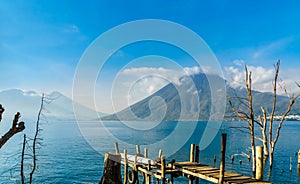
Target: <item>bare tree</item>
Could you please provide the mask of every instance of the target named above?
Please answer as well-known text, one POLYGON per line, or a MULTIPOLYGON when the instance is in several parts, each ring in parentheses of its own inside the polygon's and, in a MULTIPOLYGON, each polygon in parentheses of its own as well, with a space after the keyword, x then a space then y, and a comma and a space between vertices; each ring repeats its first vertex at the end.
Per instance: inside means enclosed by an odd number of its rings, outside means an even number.
MULTIPOLYGON (((14 117, 12 124, 12 126, 0 139, 0 150, 4 144, 12 137, 16 134, 23 131, 25 128, 24 122, 19 122, 19 120, 21 116, 19 112, 17 112, 14 117)), ((0 103, 0 123, 2 119, 2 116, 5 110, 3 106, 0 103)))
POLYGON ((247 67, 245 65, 246 78, 246 82, 247 98, 238 97, 238 96, 233 97, 229 97, 228 100, 230 106, 233 111, 241 120, 245 121, 248 125, 249 126, 245 128, 249 130, 250 136, 251 147, 252 163, 252 175, 255 176, 256 168, 256 156, 255 149, 255 124, 254 126, 255 121, 253 107, 252 88, 252 73, 248 71, 247 67), (240 103, 244 105, 247 108, 247 112, 238 108, 234 106, 231 99, 233 98, 238 99, 240 103))
POLYGON ((45 94, 42 94, 41 101, 40 109, 39 110, 37 119, 36 124, 36 128, 34 137, 32 146, 33 150, 32 148, 33 158, 33 162, 32 171, 30 173, 30 184, 31 184, 33 179, 33 175, 36 169, 37 164, 36 161, 37 163, 36 147, 37 143, 38 135, 40 131, 39 124, 40 126, 40 120, 44 104, 45 94))
POLYGON ((278 81, 280 62, 279 60, 275 66, 275 73, 273 81, 273 96, 272 109, 271 114, 268 114, 264 106, 262 104, 260 109, 262 113, 256 116, 253 109, 252 80, 251 82, 252 76, 251 72, 248 72, 247 66, 245 66, 246 80, 245 84, 247 92, 247 97, 241 97, 237 96, 228 97, 228 101, 232 110, 237 116, 237 117, 246 122, 247 122, 248 126, 244 128, 249 130, 251 146, 252 164, 252 169, 253 175, 255 175, 256 165, 255 154, 255 140, 261 141, 263 145, 265 158, 269 157, 269 162, 270 170, 272 170, 274 153, 276 144, 279 138, 281 128, 286 117, 290 112, 296 100, 300 94, 296 95, 289 95, 289 94, 284 86, 281 86, 289 100, 289 102, 285 111, 281 117, 275 133, 273 131, 274 122, 276 110, 277 102, 277 95, 278 81), (255 135, 255 130, 254 132, 255 124, 259 126, 261 130, 261 135, 259 136, 255 135), (235 105, 232 101, 236 98, 243 108, 239 107, 239 105, 235 105), (268 125, 269 129, 267 130, 268 125))
POLYGON ((26 142, 26 134, 24 134, 23 141, 22 149, 21 166, 20 172, 21 178, 21 183, 24 184, 25 182, 24 167, 25 150, 26 142))
POLYGON ((289 95, 289 93, 287 91, 286 87, 283 87, 283 89, 289 101, 287 108, 281 117, 279 121, 279 123, 275 132, 276 132, 275 135, 273 131, 274 117, 276 109, 277 97, 277 82, 279 73, 280 61, 278 61, 276 65, 275 71, 275 75, 273 83, 273 104, 272 111, 270 116, 269 125, 269 149, 270 155, 269 159, 270 169, 272 169, 273 164, 273 160, 275 148, 277 142, 279 138, 280 132, 281 129, 284 121, 285 121, 286 117, 290 112, 297 99, 300 95, 300 94, 296 95, 289 95), (273 137, 274 135, 274 139, 273 137))
MULTIPOLYGON (((41 119, 43 115, 42 111, 44 110, 44 105, 46 98, 46 94, 42 94, 41 98, 41 102, 38 114, 37 119, 35 126, 35 133, 33 138, 26 138, 26 135, 24 135, 24 138, 22 151, 20 175, 21 175, 21 180, 22 184, 26 183, 25 181, 24 166, 25 154, 30 155, 29 159, 31 163, 31 169, 29 172, 29 183, 32 184, 33 182, 33 176, 37 168, 37 148, 38 144, 40 144, 39 140, 42 140, 39 138, 40 130, 41 132, 40 123, 41 119), (29 150, 29 153, 25 153, 28 152, 29 150), (31 143, 32 140, 32 145, 31 143)), ((47 98, 49 101, 50 99, 47 98)))

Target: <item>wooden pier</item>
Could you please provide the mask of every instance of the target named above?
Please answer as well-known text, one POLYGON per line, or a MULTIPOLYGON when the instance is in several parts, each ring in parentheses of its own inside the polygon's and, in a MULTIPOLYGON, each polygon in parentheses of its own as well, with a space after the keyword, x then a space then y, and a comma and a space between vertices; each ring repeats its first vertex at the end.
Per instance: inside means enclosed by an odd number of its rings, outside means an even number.
MULTIPOLYGON (((232 172, 225 171, 225 161, 226 139, 226 135, 222 135, 222 142, 221 153, 220 168, 218 168, 203 164, 199 163, 199 147, 192 144, 190 152, 190 160, 185 162, 177 162, 174 160, 166 164, 166 158, 162 154, 162 150, 160 150, 158 158, 154 160, 148 158, 148 151, 145 147, 144 154, 143 156, 140 152, 140 148, 137 144, 136 149, 136 155, 129 155, 125 149, 123 153, 119 153, 118 145, 116 142, 116 153, 113 153, 114 156, 117 155, 120 157, 116 160, 121 160, 121 165, 123 165, 124 177, 123 184, 128 184, 126 183, 135 184, 141 183, 146 184, 151 184, 154 180, 157 184, 161 182, 163 184, 167 183, 174 184, 174 178, 179 177, 184 177, 188 178, 190 184, 195 184, 199 183, 199 178, 213 183, 225 183, 229 184, 248 183, 271 183, 269 182, 264 182, 248 176, 246 176, 232 172), (138 180, 143 177, 142 181, 138 180), (141 177, 137 177, 140 175, 141 177)), ((101 182, 99 183, 103 184, 106 182, 101 182)))

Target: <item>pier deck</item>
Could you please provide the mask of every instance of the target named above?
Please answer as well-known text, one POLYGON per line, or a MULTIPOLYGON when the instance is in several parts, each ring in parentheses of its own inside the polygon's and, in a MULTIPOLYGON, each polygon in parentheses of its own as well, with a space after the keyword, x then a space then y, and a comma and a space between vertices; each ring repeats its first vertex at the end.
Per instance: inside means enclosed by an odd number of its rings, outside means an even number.
MULTIPOLYGON (((159 163, 155 163, 155 161, 150 159, 139 156, 131 155, 127 155, 127 160, 124 156, 124 154, 121 154, 121 162, 124 166, 126 171, 126 167, 133 169, 145 176, 155 178, 159 180, 165 180, 161 183, 168 182, 172 184, 174 183, 173 178, 175 177, 182 176, 190 179, 191 183, 196 180, 196 178, 202 179, 214 183, 218 183, 220 175, 220 169, 208 165, 200 164, 196 162, 179 162, 169 163, 164 167, 159 163), (134 162, 134 157, 136 159, 134 162)), ((232 184, 249 183, 266 184, 271 182, 265 182, 257 180, 248 176, 244 176, 244 175, 226 171, 224 171, 223 179, 223 183, 232 184)), ((151 183, 149 178, 149 182, 145 183, 151 183)))
MULTIPOLYGON (((200 151, 199 147, 194 144, 191 144, 190 155, 190 160, 185 162, 177 162, 174 160, 166 164, 166 158, 162 154, 162 150, 159 151, 158 159, 153 160, 148 158, 148 149, 144 148, 144 154, 140 154, 140 146, 136 144, 136 153, 132 155, 127 154, 127 150, 124 148, 124 153, 120 153, 119 150, 118 143, 115 143, 116 153, 106 153, 105 158, 110 158, 109 154, 113 158, 112 162, 105 161, 106 168, 103 174, 112 173, 112 169, 116 169, 115 165, 123 165, 124 176, 124 180, 123 184, 138 184, 141 175, 143 179, 143 184, 151 184, 155 179, 155 183, 159 183, 163 184, 167 183, 174 184, 174 178, 179 177, 184 177, 189 179, 189 184, 199 183, 199 179, 205 180, 213 183, 224 184, 257 183, 266 184, 271 182, 262 181, 262 177, 258 177, 258 179, 225 170, 226 135, 227 134, 222 134, 222 138, 220 162, 220 167, 218 168, 200 163, 199 153, 200 151), (108 166, 112 166, 114 168, 108 168, 108 166)), ((260 169, 260 174, 263 176, 263 165, 260 169)), ((122 172, 120 166, 116 173, 122 172)), ((114 178, 114 174, 109 175, 114 178)), ((121 180, 121 175, 119 174, 120 178, 121 180)))
MULTIPOLYGON (((195 162, 177 162, 179 163, 174 163, 174 165, 176 169, 175 170, 182 172, 183 175, 188 175, 196 177, 205 180, 215 183, 218 183, 220 174, 220 169, 207 165, 200 164, 195 162)), ((247 176, 244 176, 241 174, 230 172, 225 171, 224 174, 224 183, 232 184, 239 183, 269 183, 267 182, 263 182, 247 176)))

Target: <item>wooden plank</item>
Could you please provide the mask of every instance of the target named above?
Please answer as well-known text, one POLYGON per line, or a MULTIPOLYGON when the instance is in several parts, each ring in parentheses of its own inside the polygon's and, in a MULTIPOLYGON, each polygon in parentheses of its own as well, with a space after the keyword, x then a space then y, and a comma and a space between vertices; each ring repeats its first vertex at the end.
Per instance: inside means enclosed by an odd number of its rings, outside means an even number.
MULTIPOLYGON (((196 168, 191 168, 197 170, 197 171, 208 170, 212 170, 217 169, 219 168, 209 167, 194 167, 196 168)), ((188 168, 187 166, 186 168, 188 168)))
POLYGON ((242 183, 246 183, 257 182, 257 181, 256 179, 245 176, 239 176, 241 177, 232 178, 228 178, 226 181, 226 183, 230 183, 234 184, 237 183, 235 184, 242 183))
POLYGON ((242 174, 241 174, 230 172, 225 171, 225 175, 226 177, 237 176, 242 176, 242 174))
POLYGON ((219 182, 218 181, 218 179, 214 178, 204 174, 191 172, 187 170, 183 169, 182 172, 186 174, 194 176, 199 178, 202 179, 215 183, 219 182))
MULTIPOLYGON (((143 165, 148 165, 148 161, 152 162, 151 163, 151 165, 155 165, 156 163, 155 161, 148 158, 144 158, 143 156, 137 156, 136 164, 138 165, 145 164, 143 165)), ((135 160, 136 155, 131 155, 127 154, 127 158, 128 162, 134 162, 135 160)), ((121 153, 121 156, 124 161, 124 157, 125 157, 123 153, 121 153)))
POLYGON ((202 165, 196 162, 175 162, 177 163, 173 163, 179 166, 184 165, 202 165))
POLYGON ((212 173, 215 173, 219 172, 219 169, 214 169, 216 170, 203 171, 202 171, 198 173, 204 174, 208 174, 208 175, 212 173))

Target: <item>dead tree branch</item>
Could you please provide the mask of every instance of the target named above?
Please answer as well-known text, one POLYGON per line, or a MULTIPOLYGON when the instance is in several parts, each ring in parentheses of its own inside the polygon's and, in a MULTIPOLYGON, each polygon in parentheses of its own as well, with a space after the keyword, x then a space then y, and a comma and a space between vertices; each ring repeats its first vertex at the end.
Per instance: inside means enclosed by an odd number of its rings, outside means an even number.
POLYGON ((40 130, 39 126, 40 122, 40 119, 41 117, 44 104, 45 94, 42 94, 40 109, 39 110, 37 119, 36 124, 36 128, 34 137, 32 146, 33 158, 33 164, 32 169, 30 173, 30 177, 29 180, 30 184, 32 183, 33 179, 33 175, 36 169, 37 165, 37 161, 36 148, 38 137, 39 132, 40 130))
MULTIPOLYGON (((19 119, 21 116, 19 112, 17 112, 14 117, 12 124, 12 127, 1 137, 0 142, 0 150, 4 144, 12 137, 16 134, 24 130, 25 128, 24 122, 19 122, 19 119)), ((0 107, 0 120, 2 120, 2 115, 4 111, 4 109, 1 104, 0 107)))

